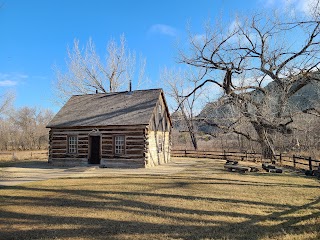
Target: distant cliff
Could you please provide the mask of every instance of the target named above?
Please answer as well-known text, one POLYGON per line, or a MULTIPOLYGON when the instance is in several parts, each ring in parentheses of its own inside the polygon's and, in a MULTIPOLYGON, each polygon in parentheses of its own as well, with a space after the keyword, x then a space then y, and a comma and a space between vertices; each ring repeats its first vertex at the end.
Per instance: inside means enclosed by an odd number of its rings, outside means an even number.
MULTIPOLYGON (((310 108, 314 108, 319 109, 320 105, 320 81, 312 81, 303 87, 288 99, 288 103, 286 107, 286 111, 291 113, 296 112, 300 112, 310 108)), ((234 119, 238 118, 240 112, 231 104, 226 101, 219 100, 214 102, 208 103, 203 109, 197 117, 199 119, 206 119, 218 124, 223 125, 227 125, 232 123, 234 119)), ((257 102, 261 101, 265 101, 264 107, 269 108, 265 110, 271 113, 269 114, 273 114, 277 105, 277 101, 276 100, 280 93, 279 93, 277 85, 273 82, 270 82, 265 88, 269 93, 267 97, 263 97, 262 93, 258 91, 253 91, 248 93, 253 100, 257 102)), ((210 126, 202 121, 199 121, 198 127, 199 131, 207 133, 213 133, 219 129, 215 127, 210 126)))

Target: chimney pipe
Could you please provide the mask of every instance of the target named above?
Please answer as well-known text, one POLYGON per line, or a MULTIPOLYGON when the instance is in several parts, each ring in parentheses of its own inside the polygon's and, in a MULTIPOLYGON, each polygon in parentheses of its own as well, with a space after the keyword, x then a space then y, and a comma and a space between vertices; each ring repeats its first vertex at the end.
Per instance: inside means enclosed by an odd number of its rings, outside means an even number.
POLYGON ((132 90, 132 81, 130 79, 129 84, 129 92, 133 91, 132 90))

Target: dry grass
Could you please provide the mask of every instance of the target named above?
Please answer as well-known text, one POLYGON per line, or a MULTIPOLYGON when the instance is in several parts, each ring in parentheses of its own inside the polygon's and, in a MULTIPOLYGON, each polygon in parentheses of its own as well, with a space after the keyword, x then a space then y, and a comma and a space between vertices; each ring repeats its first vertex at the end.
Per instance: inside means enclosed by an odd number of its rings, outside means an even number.
POLYGON ((14 151, 0 152, 0 167, 10 166, 24 162, 32 160, 32 161, 37 160, 47 160, 48 158, 48 150, 36 150, 32 151, 14 151))
MULTIPOLYGON (((193 164, 181 172, 170 175, 145 175, 141 176, 129 175, 124 176, 116 175, 100 178, 57 179, 11 187, 0 188, 0 239, 320 239, 320 201, 319 180, 312 178, 308 178, 293 172, 289 172, 282 174, 271 174, 262 172, 243 174, 227 172, 223 169, 223 161, 204 159, 196 159, 193 164)), ((176 162, 185 161, 181 158, 175 158, 176 162)))

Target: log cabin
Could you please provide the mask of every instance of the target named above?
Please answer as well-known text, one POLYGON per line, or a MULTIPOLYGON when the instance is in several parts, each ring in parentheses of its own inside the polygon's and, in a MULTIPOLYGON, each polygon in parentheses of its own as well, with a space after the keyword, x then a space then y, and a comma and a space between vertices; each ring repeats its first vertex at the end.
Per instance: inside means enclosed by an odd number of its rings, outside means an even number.
POLYGON ((49 128, 49 155, 48 162, 57 165, 70 165, 74 166, 85 165, 98 164, 102 167, 127 168, 132 168, 151 167, 157 165, 166 163, 170 161, 171 139, 171 132, 172 124, 165 98, 164 93, 161 89, 150 89, 148 90, 141 90, 120 92, 77 95, 72 96, 54 117, 51 122, 46 127, 49 128))

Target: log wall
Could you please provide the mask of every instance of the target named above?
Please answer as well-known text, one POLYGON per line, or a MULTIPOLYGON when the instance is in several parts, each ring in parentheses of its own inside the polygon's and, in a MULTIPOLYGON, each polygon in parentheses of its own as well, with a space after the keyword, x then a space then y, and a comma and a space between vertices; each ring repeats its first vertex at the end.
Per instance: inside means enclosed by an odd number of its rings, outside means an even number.
POLYGON ((63 129, 51 129, 49 136, 50 143, 49 152, 49 162, 54 164, 65 165, 84 165, 88 164, 89 152, 89 136, 95 128, 99 130, 95 132, 95 135, 100 134, 101 138, 101 165, 108 167, 145 167, 146 135, 145 136, 146 128, 142 124, 141 126, 117 126, 111 127, 89 128, 63 129), (118 156, 114 154, 113 144, 115 135, 125 135, 125 154, 118 156), (78 138, 78 149, 77 154, 69 154, 67 150, 68 145, 67 142, 67 137, 70 135, 76 135, 78 138))

